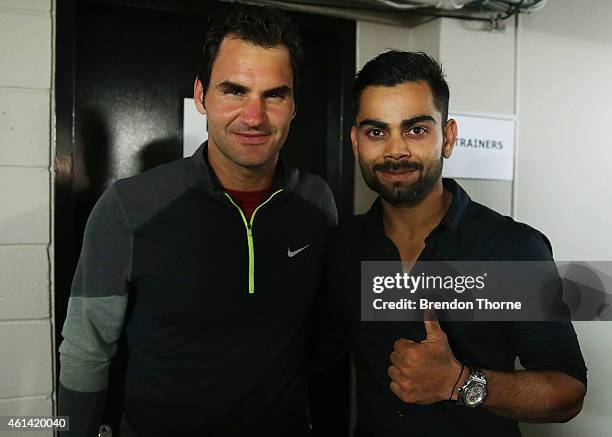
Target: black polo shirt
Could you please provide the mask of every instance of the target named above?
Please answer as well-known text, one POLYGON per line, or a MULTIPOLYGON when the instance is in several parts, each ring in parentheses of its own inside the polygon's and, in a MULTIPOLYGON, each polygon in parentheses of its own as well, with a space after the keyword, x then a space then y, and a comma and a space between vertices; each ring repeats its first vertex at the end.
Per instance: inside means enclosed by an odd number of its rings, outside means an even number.
MULTIPOLYGON (((357 377, 357 425, 355 436, 471 436, 520 436, 517 421, 497 415, 482 408, 472 409, 458 406, 455 402, 447 401, 425 406, 404 403, 390 391, 387 370, 394 342, 401 337, 420 341, 426 337, 422 322, 362 322, 360 312, 360 261, 400 261, 399 250, 385 234, 382 216, 382 205, 379 198, 367 214, 355 217, 335 230, 331 238, 328 262, 328 285, 323 328, 326 340, 319 351, 321 357, 332 358, 346 339, 353 355, 357 377)), ((573 326, 568 322, 441 322, 455 356, 487 369, 513 372, 517 355, 525 368, 533 370, 555 370, 564 372, 586 383, 586 369, 573 326)), ((443 219, 426 239, 419 261, 552 261, 551 246, 546 237, 536 230, 497 213, 471 200, 467 194, 453 179, 443 179, 444 188, 452 193, 453 200, 443 219)))

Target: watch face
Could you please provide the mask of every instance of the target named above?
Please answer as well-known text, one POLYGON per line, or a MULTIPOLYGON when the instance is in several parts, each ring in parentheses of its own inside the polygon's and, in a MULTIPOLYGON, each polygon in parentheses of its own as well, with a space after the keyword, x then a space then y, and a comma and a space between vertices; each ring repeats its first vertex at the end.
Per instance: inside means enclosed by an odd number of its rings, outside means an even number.
POLYGON ((470 386, 466 389, 465 398, 465 404, 468 406, 478 406, 483 402, 486 395, 486 388, 483 384, 477 383, 470 386))

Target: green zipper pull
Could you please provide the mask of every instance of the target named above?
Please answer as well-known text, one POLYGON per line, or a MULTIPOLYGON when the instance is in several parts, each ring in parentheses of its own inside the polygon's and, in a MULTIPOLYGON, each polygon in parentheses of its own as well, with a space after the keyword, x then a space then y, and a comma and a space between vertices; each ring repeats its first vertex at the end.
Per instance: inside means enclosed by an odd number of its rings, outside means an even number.
POLYGON ((249 294, 253 294, 255 290, 254 289, 254 246, 252 228, 252 224, 247 227, 247 235, 248 253, 249 259, 248 286, 249 294))
POLYGON ((235 202, 228 193, 224 193, 229 200, 238 210, 245 226, 247 235, 248 255, 249 260, 248 273, 248 286, 249 294, 254 294, 255 290, 255 256, 253 236, 253 226, 255 215, 262 206, 269 202, 272 198, 283 190, 281 189, 272 194, 253 211, 250 221, 247 221, 243 211, 235 202))

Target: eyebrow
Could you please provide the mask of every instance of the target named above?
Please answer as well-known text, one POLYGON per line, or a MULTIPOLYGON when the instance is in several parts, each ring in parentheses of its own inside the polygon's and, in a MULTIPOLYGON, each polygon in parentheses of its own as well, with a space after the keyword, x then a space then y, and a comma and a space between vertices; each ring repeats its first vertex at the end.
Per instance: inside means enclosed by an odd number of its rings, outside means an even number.
POLYGON ((282 86, 276 87, 265 91, 263 95, 266 95, 274 93, 283 96, 289 95, 291 93, 291 89, 288 85, 284 85, 282 86))
POLYGON ((432 122, 435 126, 436 122, 436 121, 432 116, 428 115, 418 115, 420 116, 416 116, 409 119, 402 120, 401 125, 402 129, 406 129, 415 125, 416 124, 424 122, 432 122))
MULTIPOLYGON (((431 122, 436 125, 435 119, 429 115, 420 115, 407 119, 401 121, 401 125, 402 129, 406 129, 415 125, 422 122, 431 122)), ((377 120, 371 119, 363 119, 359 124, 359 128, 368 125, 373 126, 380 129, 389 129, 389 124, 385 122, 377 120)))
MULTIPOLYGON (((250 91, 250 88, 230 81, 224 81, 218 84, 217 84, 215 88, 220 91, 223 92, 231 90, 246 92, 250 91)), ((263 92, 264 95, 275 93, 280 95, 285 96, 291 93, 291 88, 285 84, 281 86, 269 89, 263 92)))
POLYGON ((239 84, 229 81, 222 81, 214 87, 220 91, 236 90, 245 92, 249 90, 249 88, 239 84))
POLYGON ((365 119, 360 122, 358 127, 360 128, 367 125, 377 127, 375 128, 383 129, 387 129, 389 128, 389 124, 378 120, 370 119, 365 119))

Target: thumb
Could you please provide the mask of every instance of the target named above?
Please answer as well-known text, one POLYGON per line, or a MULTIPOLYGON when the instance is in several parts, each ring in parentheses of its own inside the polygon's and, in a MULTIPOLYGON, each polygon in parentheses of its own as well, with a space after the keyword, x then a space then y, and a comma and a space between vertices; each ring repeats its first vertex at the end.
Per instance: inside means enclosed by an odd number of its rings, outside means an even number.
POLYGON ((431 340, 435 339, 439 339, 445 335, 437 319, 436 315, 435 310, 426 310, 424 313, 424 325, 426 333, 426 339, 431 340))

